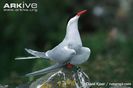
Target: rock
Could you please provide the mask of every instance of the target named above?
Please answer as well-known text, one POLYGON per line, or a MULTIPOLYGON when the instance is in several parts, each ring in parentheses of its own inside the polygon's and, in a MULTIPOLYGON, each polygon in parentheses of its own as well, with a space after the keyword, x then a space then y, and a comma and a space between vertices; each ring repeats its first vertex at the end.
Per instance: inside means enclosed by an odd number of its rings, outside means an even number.
POLYGON ((91 81, 89 81, 89 77, 84 73, 86 72, 84 72, 80 69, 76 67, 72 68, 74 69, 68 69, 64 68, 58 71, 53 73, 49 73, 46 75, 41 77, 35 81, 33 82, 32 83, 29 88, 89 88, 91 87, 87 84, 91 81))

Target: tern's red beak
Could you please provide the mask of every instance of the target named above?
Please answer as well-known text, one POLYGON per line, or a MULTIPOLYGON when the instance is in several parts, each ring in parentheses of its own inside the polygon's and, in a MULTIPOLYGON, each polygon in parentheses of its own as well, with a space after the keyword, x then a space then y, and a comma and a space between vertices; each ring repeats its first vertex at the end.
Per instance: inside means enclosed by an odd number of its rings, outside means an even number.
POLYGON ((77 16, 79 16, 86 13, 87 11, 88 10, 83 10, 79 12, 78 11, 77 16))

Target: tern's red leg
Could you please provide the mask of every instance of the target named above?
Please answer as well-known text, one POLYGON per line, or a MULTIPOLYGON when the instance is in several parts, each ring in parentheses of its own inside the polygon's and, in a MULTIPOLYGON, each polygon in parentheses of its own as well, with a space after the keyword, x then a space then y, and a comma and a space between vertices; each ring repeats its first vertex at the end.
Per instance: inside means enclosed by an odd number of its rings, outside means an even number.
POLYGON ((74 65, 69 63, 65 65, 67 66, 66 67, 69 69, 73 68, 74 65))

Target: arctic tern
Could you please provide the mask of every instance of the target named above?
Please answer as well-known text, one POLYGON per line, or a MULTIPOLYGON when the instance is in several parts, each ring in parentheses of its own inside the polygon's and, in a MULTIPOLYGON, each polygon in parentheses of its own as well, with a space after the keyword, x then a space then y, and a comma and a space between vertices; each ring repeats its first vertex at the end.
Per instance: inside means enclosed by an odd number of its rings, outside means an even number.
POLYGON ((34 51, 34 50, 29 49, 25 49, 26 51, 32 55, 34 56, 32 57, 24 57, 16 58, 16 60, 24 59, 28 59, 43 58, 56 62, 56 64, 38 71, 36 71, 25 75, 28 76, 34 76, 43 74, 49 72, 56 70, 63 67, 64 66, 68 66, 66 67, 70 68, 74 65, 82 64, 83 63, 87 61, 90 55, 90 49, 87 47, 83 47, 82 43, 78 29, 78 20, 81 15, 87 12, 87 10, 83 10, 79 12, 74 17, 70 19, 67 25, 65 38, 64 39, 62 42, 52 49, 45 52, 34 51))

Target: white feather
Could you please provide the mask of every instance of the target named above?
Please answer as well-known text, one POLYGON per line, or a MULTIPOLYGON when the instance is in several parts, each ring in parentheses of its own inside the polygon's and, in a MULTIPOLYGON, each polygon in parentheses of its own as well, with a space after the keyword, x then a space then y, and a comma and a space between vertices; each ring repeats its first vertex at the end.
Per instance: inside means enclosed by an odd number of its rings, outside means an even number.
POLYGON ((34 59, 39 57, 17 57, 19 58, 15 58, 15 60, 19 60, 28 59, 34 59))

